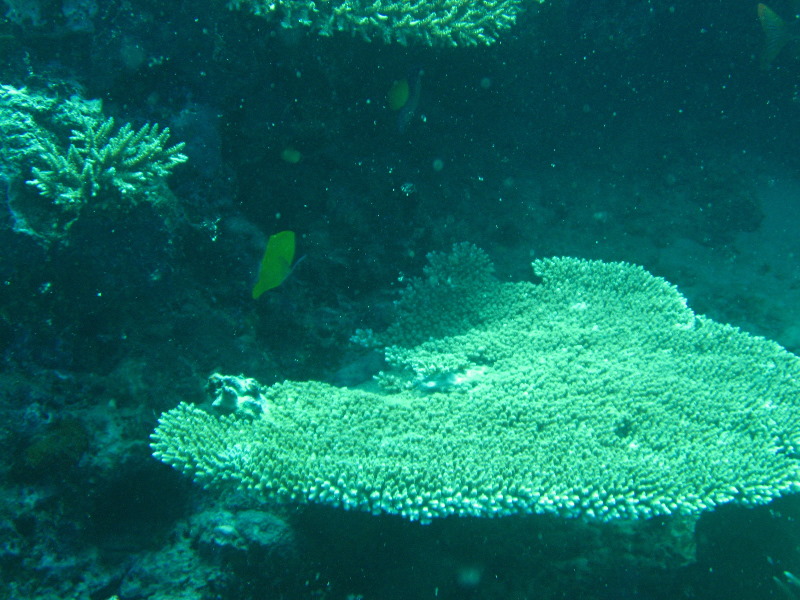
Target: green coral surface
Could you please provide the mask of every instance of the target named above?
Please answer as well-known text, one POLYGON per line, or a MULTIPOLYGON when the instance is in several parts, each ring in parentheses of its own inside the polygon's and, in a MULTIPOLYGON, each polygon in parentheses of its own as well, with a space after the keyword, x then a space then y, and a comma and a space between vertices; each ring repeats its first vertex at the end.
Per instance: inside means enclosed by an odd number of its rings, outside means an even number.
POLYGON ((155 456, 207 486, 232 486, 278 502, 317 503, 378 514, 393 514, 424 522, 450 515, 482 517, 542 513, 607 521, 675 514, 694 514, 724 503, 759 504, 800 488, 800 465, 797 452, 800 436, 800 359, 774 343, 693 313, 675 287, 635 265, 565 258, 537 260, 532 265, 541 283, 499 283, 479 250, 463 244, 450 255, 434 255, 426 276, 412 283, 398 302, 399 322, 383 337, 389 370, 378 379, 387 384, 381 392, 341 388, 318 382, 284 382, 263 389, 263 414, 216 414, 185 403, 163 414, 151 440, 155 456), (464 288, 463 260, 474 265, 478 286, 472 291, 464 288), (460 317, 451 323, 447 314, 448 302, 460 317), (437 333, 423 341, 425 329, 437 333))
POLYGON ((227 4, 234 9, 245 8, 258 15, 278 18, 284 27, 310 27, 325 36, 341 31, 358 35, 368 40, 380 39, 386 42, 396 41, 404 45, 415 42, 437 46, 489 45, 495 42, 500 32, 510 28, 523 8, 523 0, 276 0, 232 0, 227 4))

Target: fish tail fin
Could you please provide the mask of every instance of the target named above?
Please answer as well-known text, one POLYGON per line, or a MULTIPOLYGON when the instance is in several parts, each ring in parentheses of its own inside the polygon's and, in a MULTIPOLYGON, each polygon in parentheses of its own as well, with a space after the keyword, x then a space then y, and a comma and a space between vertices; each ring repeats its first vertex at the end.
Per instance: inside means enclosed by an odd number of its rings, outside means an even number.
POLYGON ((763 3, 758 3, 757 8, 758 18, 765 35, 765 44, 761 56, 761 65, 762 69, 768 69, 773 61, 779 54, 789 40, 789 35, 784 20, 771 9, 763 3))

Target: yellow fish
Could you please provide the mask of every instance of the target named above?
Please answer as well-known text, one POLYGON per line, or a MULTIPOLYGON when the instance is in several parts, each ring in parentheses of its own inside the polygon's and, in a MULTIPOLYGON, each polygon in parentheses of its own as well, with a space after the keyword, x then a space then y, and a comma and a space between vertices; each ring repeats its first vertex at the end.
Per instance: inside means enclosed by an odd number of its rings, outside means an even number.
POLYGON ((277 287, 286 279, 291 272, 295 249, 295 233, 291 231, 283 231, 270 236, 261 263, 258 279, 252 291, 253 300, 259 298, 264 292, 277 287))

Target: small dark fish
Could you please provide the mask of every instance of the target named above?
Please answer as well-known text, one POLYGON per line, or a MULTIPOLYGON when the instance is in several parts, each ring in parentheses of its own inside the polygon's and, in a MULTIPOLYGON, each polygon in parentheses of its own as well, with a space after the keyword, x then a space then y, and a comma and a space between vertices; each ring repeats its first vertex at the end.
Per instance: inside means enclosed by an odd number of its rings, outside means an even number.
POLYGON ((421 69, 416 69, 408 79, 409 92, 407 100, 399 110, 397 118, 397 129, 400 134, 404 133, 414 117, 419 104, 421 91, 422 77, 425 71, 421 69))

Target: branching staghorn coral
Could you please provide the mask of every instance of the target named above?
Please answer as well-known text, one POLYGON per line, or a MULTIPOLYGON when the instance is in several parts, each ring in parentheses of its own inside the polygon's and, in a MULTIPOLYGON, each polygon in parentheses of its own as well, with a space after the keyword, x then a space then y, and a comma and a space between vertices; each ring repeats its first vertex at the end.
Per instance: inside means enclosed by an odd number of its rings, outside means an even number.
POLYGON ((116 130, 114 120, 104 116, 100 102, 85 100, 75 93, 64 96, 58 93, 42 92, 2 85, 0 89, 0 172, 14 190, 9 199, 9 208, 15 221, 14 228, 46 242, 62 239, 85 207, 123 212, 143 201, 159 203, 166 194, 164 180, 173 168, 187 159, 182 152, 184 144, 168 145, 169 130, 148 124, 136 130, 129 123, 116 130), (20 181, 27 181, 28 191, 14 186, 20 181))
MULTIPOLYGON (((184 403, 162 415, 152 438, 153 455, 207 486, 230 486, 272 502, 315 503, 426 522, 451 515, 485 517, 539 513, 606 521, 677 514, 694 515, 724 503, 759 504, 800 489, 800 359, 771 342, 693 313, 675 287, 634 265, 564 258, 538 260, 532 265, 542 284, 488 282, 491 272, 479 266, 475 276, 484 283, 471 290, 463 286, 465 270, 445 256, 434 254, 430 271, 397 303, 404 333, 394 330, 386 338, 411 341, 409 345, 390 345, 384 350, 391 370, 379 379, 389 384, 380 392, 341 388, 318 382, 286 382, 258 389, 260 413, 234 410, 221 414, 184 403), (436 323, 456 306, 465 320, 442 329, 436 323)), ((478 249, 465 245, 449 256, 464 256, 475 266, 486 265, 478 249)), ((216 405, 237 406, 237 402, 219 400, 216 405)))
POLYGON ((32 167, 34 179, 27 181, 56 204, 71 206, 82 205, 93 199, 115 192, 133 203, 142 197, 151 183, 167 176, 173 167, 186 161, 186 156, 181 152, 185 143, 168 146, 169 128, 159 130, 158 124, 146 124, 136 131, 128 122, 114 134, 114 119, 110 118, 100 121, 84 117, 82 127, 72 130, 69 147, 64 151, 49 140, 43 140, 47 150, 39 155, 44 167, 32 167))
POLYGON ((501 32, 512 27, 523 8, 523 0, 311 0, 230 0, 228 6, 235 9, 245 8, 258 15, 279 19, 283 27, 310 27, 325 36, 340 32, 348 32, 368 40, 379 39, 387 43, 396 41, 402 44, 419 43, 434 46, 462 46, 489 45, 495 42, 501 32))

